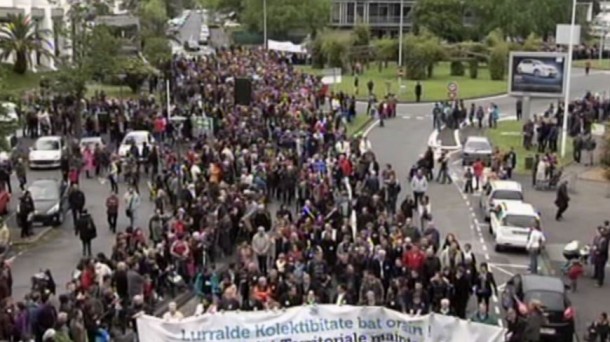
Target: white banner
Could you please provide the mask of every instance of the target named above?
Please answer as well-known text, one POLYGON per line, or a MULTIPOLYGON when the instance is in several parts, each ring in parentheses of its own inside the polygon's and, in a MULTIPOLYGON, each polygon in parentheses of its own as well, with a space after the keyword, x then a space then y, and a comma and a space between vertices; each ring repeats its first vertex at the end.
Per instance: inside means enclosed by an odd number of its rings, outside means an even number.
POLYGON ((297 307, 285 310, 258 312, 226 312, 186 318, 178 322, 168 322, 152 316, 141 316, 137 321, 139 340, 143 342, 164 342, 177 341, 188 342, 207 341, 242 342, 250 341, 255 342, 426 342, 503 342, 505 330, 499 327, 470 322, 443 315, 430 315, 413 317, 380 307, 364 307, 325 305, 297 307))

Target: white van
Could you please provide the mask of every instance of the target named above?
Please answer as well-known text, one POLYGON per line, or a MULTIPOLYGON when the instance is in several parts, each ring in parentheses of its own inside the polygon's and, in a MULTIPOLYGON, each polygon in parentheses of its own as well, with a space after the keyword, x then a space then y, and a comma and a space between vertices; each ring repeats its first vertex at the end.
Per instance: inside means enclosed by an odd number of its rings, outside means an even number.
POLYGON ((530 231, 536 224, 540 222, 540 217, 538 213, 531 204, 520 202, 511 201, 500 204, 491 215, 489 230, 495 240, 495 250, 499 251, 505 247, 526 248, 528 238, 530 231))
POLYGON ((491 209, 496 208, 499 204, 510 201, 523 202, 524 199, 522 187, 520 183, 514 181, 500 180, 495 180, 489 182, 486 186, 482 195, 481 196, 479 205, 484 215, 486 221, 490 219, 490 215, 491 209))

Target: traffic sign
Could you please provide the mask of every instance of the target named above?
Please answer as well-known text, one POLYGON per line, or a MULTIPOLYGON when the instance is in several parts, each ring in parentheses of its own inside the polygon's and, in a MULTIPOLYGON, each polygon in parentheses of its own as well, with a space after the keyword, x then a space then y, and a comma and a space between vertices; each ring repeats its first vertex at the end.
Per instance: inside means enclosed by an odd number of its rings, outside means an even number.
POLYGON ((449 91, 448 94, 448 98, 451 100, 455 100, 456 96, 457 96, 456 92, 449 91))
POLYGON ((404 72, 402 68, 399 68, 398 71, 398 77, 404 77, 404 72))
POLYGON ((449 82, 447 88, 450 91, 448 92, 456 93, 458 90, 458 84, 455 82, 449 82))

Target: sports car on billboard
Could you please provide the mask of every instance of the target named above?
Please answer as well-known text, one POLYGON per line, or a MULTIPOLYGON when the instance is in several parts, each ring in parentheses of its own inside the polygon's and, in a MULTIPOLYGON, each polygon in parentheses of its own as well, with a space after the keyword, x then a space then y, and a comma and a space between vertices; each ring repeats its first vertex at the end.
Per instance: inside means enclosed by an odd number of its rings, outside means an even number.
POLYGON ((523 59, 517 66, 517 73, 524 75, 532 75, 536 77, 551 78, 555 78, 558 74, 558 69, 553 65, 546 64, 540 60, 534 59, 523 59))

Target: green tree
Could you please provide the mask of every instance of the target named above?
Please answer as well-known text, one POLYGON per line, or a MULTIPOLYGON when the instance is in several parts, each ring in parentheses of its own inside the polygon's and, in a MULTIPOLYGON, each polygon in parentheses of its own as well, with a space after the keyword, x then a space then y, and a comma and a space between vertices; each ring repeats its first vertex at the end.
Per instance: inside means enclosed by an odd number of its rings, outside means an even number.
POLYGON ((159 68, 172 58, 172 52, 169 40, 163 37, 152 37, 145 40, 143 50, 143 54, 151 64, 158 68, 159 68))
POLYGON ((359 23, 354 28, 354 29, 352 33, 354 37, 353 45, 357 46, 368 46, 370 42, 371 38, 371 32, 369 26, 365 24, 359 23))
POLYGON ((116 74, 118 65, 117 59, 120 49, 120 40, 113 35, 110 28, 104 25, 97 25, 88 33, 85 56, 83 65, 85 71, 95 79, 101 81, 105 78, 116 74))
MULTIPOLYGON (((267 6, 267 27, 269 36, 285 37, 289 32, 300 29, 305 29, 314 35, 318 33, 316 32, 327 23, 329 16, 330 8, 330 4, 329 0, 266 0, 267 6)), ((249 0, 244 2, 243 12, 241 12, 241 21, 249 28, 258 32, 263 32, 264 18, 263 0, 249 0)))
POLYGON ((491 53, 489 59, 488 66, 491 80, 503 80, 506 73, 507 72, 509 51, 508 44, 498 44, 491 49, 491 53))
POLYGON ((166 6, 163 0, 147 0, 140 4, 138 13, 141 21, 142 31, 142 36, 152 36, 159 37, 165 35, 166 25, 168 18, 166 6))
POLYGON ((44 34, 49 34, 48 30, 38 29, 36 23, 28 17, 21 14, 17 15, 9 15, 9 22, 0 27, 0 48, 2 51, 0 54, 0 59, 5 60, 14 55, 13 70, 19 74, 24 74, 27 70, 29 66, 33 65, 31 58, 33 51, 49 58, 54 58, 52 45, 40 36, 44 34))
POLYGON ((426 29, 435 35, 450 42, 456 42, 461 41, 466 38, 467 32, 464 25, 464 17, 466 9, 463 0, 417 0, 415 7, 415 17, 418 27, 426 29))
POLYGON ((322 53, 326 62, 330 67, 335 67, 345 69, 348 63, 348 54, 349 50, 353 45, 353 38, 349 33, 342 31, 326 31, 321 37, 321 47, 322 53))
POLYGON ((404 39, 403 60, 407 76, 411 79, 421 80, 432 77, 434 67, 436 63, 446 58, 446 52, 441 44, 440 39, 427 31, 424 31, 419 35, 408 34, 404 39))
POLYGON ((137 93, 146 79, 154 74, 155 70, 151 66, 147 64, 139 58, 132 58, 130 57, 121 59, 120 64, 120 70, 125 76, 125 84, 131 89, 134 94, 137 93))
POLYGON ((523 51, 540 51, 542 48, 543 40, 536 35, 537 34, 531 33, 523 43, 521 47, 523 51))
POLYGON ((376 53, 377 59, 381 62, 386 62, 396 60, 398 55, 398 40, 394 39, 386 38, 381 39, 373 40, 372 44, 376 53))

